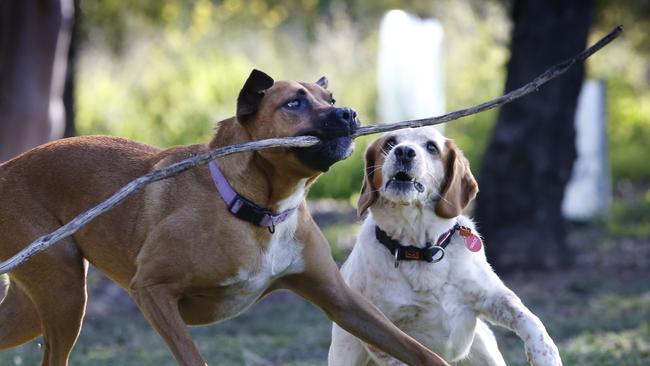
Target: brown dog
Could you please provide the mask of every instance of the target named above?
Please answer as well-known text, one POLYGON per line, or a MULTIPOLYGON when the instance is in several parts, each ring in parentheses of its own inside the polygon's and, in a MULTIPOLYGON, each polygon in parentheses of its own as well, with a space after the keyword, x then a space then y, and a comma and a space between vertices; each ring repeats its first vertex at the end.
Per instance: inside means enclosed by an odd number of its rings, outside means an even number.
POLYGON ((68 238, 9 273, 9 287, 0 307, 0 349, 14 347, 42 334, 44 339, 44 365, 66 365, 69 353, 77 338, 85 311, 87 260, 127 291, 165 341, 180 365, 206 365, 185 326, 207 324, 235 316, 270 291, 289 288, 323 309, 334 322, 358 337, 411 365, 444 365, 444 361, 392 325, 371 303, 345 285, 331 256, 329 246, 309 214, 304 199, 310 184, 334 163, 350 155, 352 148, 351 132, 357 127, 356 114, 350 108, 336 108, 324 77, 315 84, 273 80, 264 73, 254 70, 241 90, 237 106, 237 116, 221 122, 211 143, 177 147, 165 150, 114 137, 80 137, 58 141, 36 148, 0 166, 0 258, 4 261, 40 235, 54 230, 135 178, 155 169, 221 146, 274 137, 309 134, 320 137, 323 142, 311 148, 293 149, 280 148, 231 155, 215 161, 232 188, 247 199, 248 215, 236 217, 215 186, 217 180, 207 167, 196 168, 172 179, 155 183, 68 238), (260 213, 286 212, 285 220, 257 221, 260 213))

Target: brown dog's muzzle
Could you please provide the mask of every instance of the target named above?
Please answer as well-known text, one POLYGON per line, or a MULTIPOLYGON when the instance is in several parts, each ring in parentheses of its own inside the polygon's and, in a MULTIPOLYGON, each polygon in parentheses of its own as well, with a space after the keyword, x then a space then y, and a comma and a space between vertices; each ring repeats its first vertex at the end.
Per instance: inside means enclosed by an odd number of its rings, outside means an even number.
POLYGON ((310 168, 319 171, 327 171, 333 164, 350 156, 353 151, 353 140, 351 136, 359 126, 359 123, 356 112, 350 108, 329 108, 318 113, 311 128, 303 131, 297 135, 309 135, 317 137, 322 141, 318 144, 307 148, 298 148, 294 149, 301 162, 310 168))
POLYGON ((350 108, 330 108, 318 114, 314 121, 313 128, 305 131, 301 134, 312 135, 325 140, 333 139, 337 137, 350 136, 359 126, 356 112, 350 108))
POLYGON ((357 118, 357 112, 350 108, 336 108, 334 113, 338 120, 344 124, 347 128, 347 135, 354 133, 359 126, 359 122, 357 118))

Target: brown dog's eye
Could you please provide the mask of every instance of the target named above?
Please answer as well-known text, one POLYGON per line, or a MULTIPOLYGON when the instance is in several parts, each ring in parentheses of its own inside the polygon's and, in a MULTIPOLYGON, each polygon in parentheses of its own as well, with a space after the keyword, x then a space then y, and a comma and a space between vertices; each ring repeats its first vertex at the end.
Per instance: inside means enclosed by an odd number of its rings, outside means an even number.
POLYGON ((284 106, 289 109, 296 109, 300 107, 301 105, 301 100, 299 99, 296 99, 286 102, 284 106))
POLYGON ((330 102, 332 106, 333 105, 337 102, 336 101, 333 97, 330 102))
POLYGON ((432 141, 428 141, 426 144, 426 148, 428 152, 435 155, 436 154, 438 154, 438 149, 434 142, 432 141))
POLYGON ((392 149, 396 144, 397 146, 397 140, 393 137, 392 137, 385 141, 384 148, 387 149, 392 149))

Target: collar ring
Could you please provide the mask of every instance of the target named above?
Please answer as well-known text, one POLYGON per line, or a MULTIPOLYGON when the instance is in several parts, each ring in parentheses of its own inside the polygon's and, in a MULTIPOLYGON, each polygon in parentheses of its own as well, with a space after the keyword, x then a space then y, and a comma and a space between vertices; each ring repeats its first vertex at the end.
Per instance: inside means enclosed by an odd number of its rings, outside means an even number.
POLYGON ((432 255, 431 262, 432 263, 436 263, 442 260, 445 256, 446 252, 444 248, 440 246, 436 245, 431 248, 436 249, 436 252, 432 255))

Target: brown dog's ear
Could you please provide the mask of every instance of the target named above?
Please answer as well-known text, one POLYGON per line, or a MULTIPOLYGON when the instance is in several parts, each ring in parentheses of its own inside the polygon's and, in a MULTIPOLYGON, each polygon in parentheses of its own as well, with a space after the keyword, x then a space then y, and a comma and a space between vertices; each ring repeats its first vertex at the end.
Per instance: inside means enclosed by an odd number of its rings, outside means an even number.
POLYGON ((257 110, 266 90, 273 86, 274 80, 264 72, 254 69, 249 76, 239 94, 237 102, 237 116, 242 117, 254 114, 257 110))
POLYGON ((435 213, 439 216, 445 218, 453 218, 459 215, 462 211, 476 195, 478 191, 478 185, 470 170, 469 163, 461 151, 451 140, 447 140, 446 145, 447 151, 447 155, 445 171, 445 184, 444 189, 441 189, 441 196, 435 207, 435 213))
POLYGON ((327 77, 323 76, 317 81, 316 80, 316 84, 322 87, 322 88, 327 89, 328 87, 328 81, 327 77))
POLYGON ((373 142, 367 149, 365 155, 365 171, 364 178, 359 199, 358 198, 357 210, 359 217, 363 216, 369 207, 373 205, 379 196, 378 191, 381 186, 381 169, 380 165, 384 163, 377 158, 380 156, 381 149, 385 139, 381 138, 373 142))

